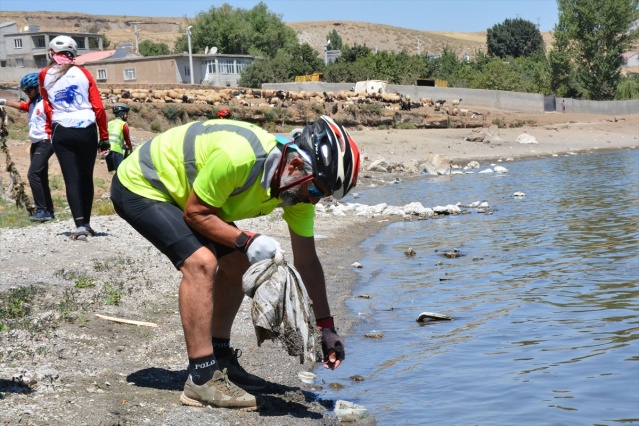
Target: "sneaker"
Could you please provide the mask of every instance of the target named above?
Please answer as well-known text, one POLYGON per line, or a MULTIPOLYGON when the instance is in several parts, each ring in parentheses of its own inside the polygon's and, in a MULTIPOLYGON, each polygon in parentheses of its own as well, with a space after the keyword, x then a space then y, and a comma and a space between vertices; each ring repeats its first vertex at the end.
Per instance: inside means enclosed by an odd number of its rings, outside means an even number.
POLYGON ((228 408, 257 408, 257 400, 253 395, 249 394, 229 381, 225 370, 216 370, 212 379, 202 385, 198 385, 194 384, 190 374, 185 384, 184 389, 179 401, 184 405, 198 407, 204 407, 208 406, 228 408))
POLYGON ((38 222, 45 222, 53 219, 48 211, 43 209, 38 209, 34 215, 27 218, 31 221, 38 222))
POLYGON ((263 390, 266 386, 266 381, 259 377, 245 371, 243 367, 239 364, 238 359, 243 352, 239 349, 234 349, 232 347, 230 353, 224 357, 220 358, 216 358, 219 368, 226 370, 229 380, 238 386, 246 390, 263 390))

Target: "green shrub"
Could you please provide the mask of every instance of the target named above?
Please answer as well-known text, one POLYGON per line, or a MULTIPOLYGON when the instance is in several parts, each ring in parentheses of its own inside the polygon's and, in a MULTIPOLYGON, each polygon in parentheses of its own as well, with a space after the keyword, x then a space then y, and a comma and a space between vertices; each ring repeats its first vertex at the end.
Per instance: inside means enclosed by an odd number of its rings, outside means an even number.
POLYGON ((173 105, 168 106, 162 110, 162 113, 167 120, 171 122, 175 122, 180 121, 184 113, 184 110, 173 105))
POLYGON ((382 110, 380 103, 376 102, 371 102, 373 103, 368 103, 362 104, 360 108, 362 112, 377 116, 381 116, 382 110))
POLYGON ((505 122, 502 118, 496 117, 498 118, 493 118, 492 123, 492 124, 497 126, 499 128, 505 128, 506 126, 505 122))
POLYGON ((151 130, 155 132, 162 132, 162 126, 161 122, 157 119, 156 119, 152 121, 150 125, 151 130))

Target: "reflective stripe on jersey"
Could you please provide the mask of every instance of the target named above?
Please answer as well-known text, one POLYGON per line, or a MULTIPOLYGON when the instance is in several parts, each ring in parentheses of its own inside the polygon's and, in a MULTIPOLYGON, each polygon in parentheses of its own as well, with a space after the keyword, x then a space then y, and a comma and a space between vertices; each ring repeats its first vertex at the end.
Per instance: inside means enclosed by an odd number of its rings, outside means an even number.
MULTIPOLYGON (((248 141, 255 154, 256 158, 255 164, 252 168, 248 178, 242 186, 234 190, 230 195, 236 195, 248 189, 257 179, 263 169, 264 163, 268 154, 264 149, 260 140, 254 132, 246 128, 231 124, 211 124, 205 125, 204 122, 197 122, 188 127, 185 135, 183 144, 184 166, 186 174, 190 187, 193 187, 193 183, 198 173, 195 152, 195 142, 197 136, 217 131, 225 131, 237 133, 248 141)), ((151 155, 151 149, 152 139, 143 145, 140 149, 139 158, 139 162, 143 177, 156 189, 168 195, 170 194, 161 180, 154 166, 151 155)))
POLYGON ((122 119, 117 118, 108 122, 108 129, 110 146, 110 150, 118 153, 123 154, 124 140, 123 134, 123 130, 125 123, 122 119))
POLYGON ((246 128, 231 124, 213 124, 205 125, 204 122, 198 122, 189 127, 186 133, 184 143, 184 156, 187 175, 191 188, 197 174, 195 155, 195 140, 196 136, 216 131, 227 131, 236 133, 245 138, 249 143, 255 154, 256 160, 247 180, 243 186, 234 190, 230 195, 236 195, 248 189, 256 180, 263 169, 264 163, 268 154, 264 149, 260 140, 254 132, 246 128))

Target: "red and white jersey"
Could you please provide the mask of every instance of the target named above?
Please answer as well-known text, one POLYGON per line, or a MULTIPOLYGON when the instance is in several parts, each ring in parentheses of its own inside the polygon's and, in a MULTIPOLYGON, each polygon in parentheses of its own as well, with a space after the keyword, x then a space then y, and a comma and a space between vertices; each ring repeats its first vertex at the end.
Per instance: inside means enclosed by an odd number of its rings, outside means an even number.
POLYGON ((50 139, 49 135, 46 131, 46 117, 42 99, 39 99, 34 103, 30 101, 24 104, 28 105, 29 119, 29 138, 32 143, 38 142, 46 139, 50 139))
POLYGON ((106 122, 106 116, 99 92, 93 78, 87 69, 76 66, 70 67, 65 74, 59 77, 55 74, 60 70, 60 65, 54 65, 40 71, 39 80, 47 118, 47 130, 50 131, 52 123, 57 123, 68 128, 85 128, 96 122, 100 132, 100 139, 108 139, 108 134, 106 122))

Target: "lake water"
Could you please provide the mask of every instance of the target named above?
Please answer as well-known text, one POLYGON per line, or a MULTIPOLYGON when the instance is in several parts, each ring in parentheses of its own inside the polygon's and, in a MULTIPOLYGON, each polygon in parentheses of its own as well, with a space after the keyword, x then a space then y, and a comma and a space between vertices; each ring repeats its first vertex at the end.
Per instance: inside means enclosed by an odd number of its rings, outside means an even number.
POLYGON ((318 396, 325 399, 342 399, 364 405, 380 424, 539 425, 639 424, 639 150, 634 150, 504 163, 509 174, 479 174, 430 177, 361 193, 357 202, 372 205, 383 202, 400 206, 419 200, 426 207, 486 200, 494 212, 485 215, 471 208, 472 214, 392 224, 363 243, 359 285, 346 304, 361 321, 347 340, 347 361, 334 373, 317 368, 318 382, 325 382, 318 396), (424 310, 453 316, 454 321, 420 324, 415 320, 424 310), (364 333, 384 333, 381 339, 365 338, 364 333), (456 248, 462 256, 451 258, 444 256, 456 248), (417 254, 408 258, 404 252, 410 246, 417 254), (335 382, 345 385, 341 390, 327 386, 335 382), (527 194, 522 198, 512 197, 517 190, 527 194), (361 375, 365 381, 352 381, 354 375, 361 375))

